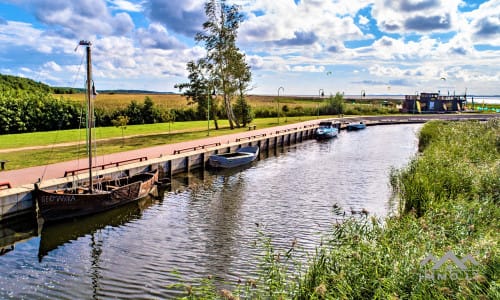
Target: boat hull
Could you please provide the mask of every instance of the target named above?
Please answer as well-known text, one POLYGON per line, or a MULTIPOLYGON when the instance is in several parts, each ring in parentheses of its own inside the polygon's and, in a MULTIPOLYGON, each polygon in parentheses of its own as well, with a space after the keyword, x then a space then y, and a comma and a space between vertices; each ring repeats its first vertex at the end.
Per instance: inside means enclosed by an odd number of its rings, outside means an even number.
POLYGON ((317 130, 315 134, 315 138, 319 140, 326 139, 330 139, 336 137, 338 134, 338 130, 335 128, 328 128, 330 129, 322 130, 317 130))
POLYGON ((353 131, 357 130, 361 130, 366 128, 366 125, 362 123, 358 123, 360 124, 350 124, 346 126, 347 130, 353 131))
POLYGON ((315 138, 319 140, 326 139, 330 139, 337 136, 338 134, 338 129, 336 125, 331 122, 323 121, 324 122, 320 122, 319 126, 315 131, 315 138))
POLYGON ((210 167, 217 168, 232 168, 240 166, 251 163, 257 158, 259 151, 259 147, 243 147, 234 152, 212 155, 209 158, 208 162, 210 167))
POLYGON ((108 210, 145 197, 153 190, 158 179, 158 171, 150 173, 143 173, 128 177, 113 180, 98 182, 94 188, 95 192, 91 194, 81 188, 72 190, 49 190, 39 189, 36 185, 36 198, 40 214, 46 222, 55 221, 88 215, 108 210), (101 189, 97 190, 98 185, 101 189))

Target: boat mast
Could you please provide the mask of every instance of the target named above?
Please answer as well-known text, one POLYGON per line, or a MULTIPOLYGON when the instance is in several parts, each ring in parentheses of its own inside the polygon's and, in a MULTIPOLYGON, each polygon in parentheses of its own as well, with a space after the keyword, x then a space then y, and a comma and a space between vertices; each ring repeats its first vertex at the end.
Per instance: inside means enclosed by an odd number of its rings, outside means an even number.
POLYGON ((81 40, 79 45, 86 46, 87 66, 86 96, 87 98, 87 145, 88 157, 89 179, 89 193, 93 193, 93 187, 92 164, 92 127, 94 123, 93 121, 94 117, 92 103, 92 76, 91 53, 91 42, 87 41, 81 40))

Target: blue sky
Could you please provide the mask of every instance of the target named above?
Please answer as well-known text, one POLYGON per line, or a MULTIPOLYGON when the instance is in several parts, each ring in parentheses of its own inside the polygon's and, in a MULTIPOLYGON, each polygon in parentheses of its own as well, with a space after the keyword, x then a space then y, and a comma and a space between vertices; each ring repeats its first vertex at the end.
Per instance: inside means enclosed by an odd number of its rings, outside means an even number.
MULTIPOLYGON (((359 95, 363 90, 367 95, 382 94, 414 94, 418 92, 465 93, 479 95, 500 94, 500 0, 480 1, 438 0, 272 0, 226 0, 239 6, 246 17, 239 30, 238 45, 245 54, 253 74, 251 94, 276 94, 279 87, 284 87, 284 95, 317 95, 321 89, 328 95, 340 92, 350 95, 359 95)), ((83 49, 74 50, 78 41, 84 39, 93 41, 94 80, 98 89, 138 89, 177 92, 173 85, 187 81, 186 62, 204 56, 204 48, 194 42, 194 36, 205 20, 202 0, 0 0, 0 73, 27 77, 55 86, 84 87, 83 61, 83 49)))

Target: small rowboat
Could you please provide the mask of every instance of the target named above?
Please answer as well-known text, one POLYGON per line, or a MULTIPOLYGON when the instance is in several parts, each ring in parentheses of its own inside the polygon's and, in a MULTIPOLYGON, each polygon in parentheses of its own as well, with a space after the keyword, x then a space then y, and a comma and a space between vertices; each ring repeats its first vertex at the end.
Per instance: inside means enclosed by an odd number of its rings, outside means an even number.
POLYGON ((366 128, 366 125, 362 122, 358 122, 360 123, 352 123, 347 125, 347 130, 361 130, 366 128))
POLYGON ((329 122, 325 121, 324 122, 320 122, 319 127, 316 129, 315 134, 315 138, 319 140, 324 139, 329 139, 337 136, 338 134, 338 129, 333 122, 329 122))
POLYGON ((208 162, 211 167, 218 168, 231 168, 239 166, 250 163, 256 159, 258 155, 259 151, 259 147, 253 146, 249 146, 247 147, 243 147, 233 152, 211 155, 209 158, 208 162))

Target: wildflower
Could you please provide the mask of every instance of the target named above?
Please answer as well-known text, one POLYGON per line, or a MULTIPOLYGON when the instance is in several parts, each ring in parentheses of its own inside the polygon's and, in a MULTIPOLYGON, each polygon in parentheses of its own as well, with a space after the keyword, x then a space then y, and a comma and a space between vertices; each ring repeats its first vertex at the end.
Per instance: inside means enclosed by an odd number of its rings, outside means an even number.
POLYGON ((325 284, 323 283, 322 283, 316 287, 314 291, 316 292, 314 293, 321 297, 324 297, 327 291, 327 288, 325 284))
POLYGON ((231 293, 231 291, 224 289, 223 288, 220 292, 221 295, 224 299, 233 300, 239 299, 239 297, 235 296, 231 293))

